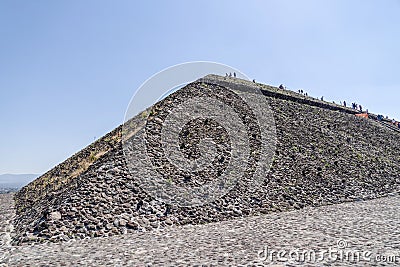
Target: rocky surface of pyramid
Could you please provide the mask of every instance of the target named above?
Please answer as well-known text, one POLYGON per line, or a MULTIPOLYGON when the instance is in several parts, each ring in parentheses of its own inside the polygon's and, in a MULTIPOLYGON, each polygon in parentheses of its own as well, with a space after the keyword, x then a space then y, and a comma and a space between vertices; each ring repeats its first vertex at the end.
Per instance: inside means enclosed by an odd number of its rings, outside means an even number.
MULTIPOLYGON (((248 184, 245 176, 224 196, 203 206, 183 207, 162 202, 145 192, 138 182, 141 172, 133 173, 129 170, 123 150, 122 137, 125 133, 121 126, 26 186, 15 195, 16 211, 14 243, 53 241, 116 235, 134 231, 143 232, 167 227, 171 225, 201 224, 254 215, 298 209, 308 206, 319 206, 352 201, 377 198, 399 190, 400 180, 398 175, 400 154, 399 132, 383 126, 376 121, 354 116, 357 111, 277 88, 228 77, 208 76, 172 94, 160 102, 159 106, 176 99, 187 91, 195 91, 206 87, 211 90, 223 87, 232 90, 251 90, 254 86, 264 93, 258 97, 266 100, 273 114, 276 130, 276 149, 271 168, 265 175, 264 183, 255 188, 248 184)), ((131 119, 129 123, 133 138, 145 129, 151 114, 142 113, 131 119)), ((207 176, 194 178, 185 181, 191 185, 208 182, 207 176)), ((185 184, 184 178, 172 182, 185 184)))

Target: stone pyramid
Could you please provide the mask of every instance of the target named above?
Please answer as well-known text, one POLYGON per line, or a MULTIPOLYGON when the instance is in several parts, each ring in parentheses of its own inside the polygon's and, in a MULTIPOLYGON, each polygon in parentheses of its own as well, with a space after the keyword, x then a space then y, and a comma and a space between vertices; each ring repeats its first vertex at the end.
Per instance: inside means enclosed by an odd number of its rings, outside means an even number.
POLYGON ((14 243, 57 241, 124 234, 133 231, 161 230, 172 225, 201 224, 235 218, 337 203, 377 198, 399 190, 400 153, 399 132, 383 126, 375 120, 356 117, 357 111, 310 97, 274 87, 234 78, 209 75, 186 86, 157 103, 74 155, 20 190, 15 196, 17 214, 15 225, 14 243), (206 97, 212 95, 219 101, 225 101, 239 113, 238 117, 246 126, 232 135, 212 119, 201 117, 177 129, 181 151, 189 161, 197 159, 204 153, 200 146, 202 139, 212 140, 216 154, 202 171, 193 171, 176 168, 174 162, 166 160, 167 156, 161 145, 162 121, 166 119, 172 106, 197 97, 206 97), (231 92, 252 94, 254 98, 266 103, 270 109, 261 114, 269 123, 267 136, 273 141, 269 151, 266 155, 260 145, 260 136, 263 129, 257 128, 257 121, 244 103, 231 92), (211 183, 220 186, 215 197, 210 197, 210 191, 195 191, 199 201, 199 205, 189 205, 193 199, 173 190, 177 188, 202 188, 211 183), (241 145, 240 140, 249 148, 249 154, 240 166, 229 169, 229 162, 236 160, 233 149, 241 145), (239 168, 243 174, 227 186, 230 176, 217 180, 228 169, 233 175, 239 168), (258 162, 266 159, 268 167, 257 174, 259 179, 255 182, 252 178, 257 171, 258 162), (149 137, 145 143, 137 144, 135 140, 145 135, 149 137), (246 140, 237 138, 242 130, 247 134, 246 140), (148 169, 144 158, 149 160, 153 167, 148 169), (252 93, 255 89, 262 94, 252 93), (161 178, 155 179, 157 173, 161 178))

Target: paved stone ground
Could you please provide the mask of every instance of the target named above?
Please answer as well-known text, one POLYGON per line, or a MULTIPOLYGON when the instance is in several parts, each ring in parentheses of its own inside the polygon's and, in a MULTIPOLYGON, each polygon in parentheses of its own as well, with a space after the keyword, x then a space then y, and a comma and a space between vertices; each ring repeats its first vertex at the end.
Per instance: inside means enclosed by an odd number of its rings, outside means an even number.
POLYGON ((4 265, 4 261, 9 255, 10 251, 11 235, 13 230, 12 221, 14 217, 15 212, 13 206, 13 192, 8 194, 0 194, 0 266, 4 265))
MULTIPOLYGON (((293 266, 322 266, 326 265, 343 266, 391 266, 400 265, 400 195, 362 202, 355 202, 316 208, 311 208, 290 212, 285 212, 203 225, 188 225, 181 227, 172 227, 163 231, 153 231, 106 238, 99 238, 53 244, 41 244, 28 246, 12 247, 3 242, 0 248, 0 266, 78 266, 82 265, 93 266, 184 266, 188 265, 207 266, 261 266, 270 264, 269 255, 274 255, 274 264, 293 266), (295 249, 306 250, 314 250, 316 254, 316 261, 324 255, 324 260, 317 262, 308 259, 303 263, 298 261, 278 262, 277 253, 271 254, 271 250, 284 250, 288 252, 295 249), (355 262, 355 258, 340 260, 340 251, 349 256, 363 252, 368 253, 361 257, 362 262, 355 262), (333 249, 333 260, 337 257, 336 262, 329 261, 328 255, 321 250, 333 249), (376 257, 380 255, 394 256, 384 262, 377 262, 376 257)), ((10 231, 7 222, 12 214, 12 195, 0 195, 0 205, 1 232, 10 231)), ((9 236, 2 234, 2 238, 8 240, 9 236)))

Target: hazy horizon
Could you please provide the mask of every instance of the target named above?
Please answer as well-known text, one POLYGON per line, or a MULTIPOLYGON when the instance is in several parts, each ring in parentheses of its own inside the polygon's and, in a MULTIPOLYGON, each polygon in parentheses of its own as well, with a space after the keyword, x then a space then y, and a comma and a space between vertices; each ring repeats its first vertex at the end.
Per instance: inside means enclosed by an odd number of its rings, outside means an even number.
POLYGON ((0 174, 0 188, 21 188, 35 179, 41 175, 37 174, 0 174))

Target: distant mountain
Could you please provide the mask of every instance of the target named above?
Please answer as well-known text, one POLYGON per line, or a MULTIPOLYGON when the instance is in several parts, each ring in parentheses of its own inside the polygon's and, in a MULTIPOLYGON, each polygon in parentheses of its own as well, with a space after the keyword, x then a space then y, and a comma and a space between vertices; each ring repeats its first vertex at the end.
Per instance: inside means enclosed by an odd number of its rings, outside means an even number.
POLYGON ((0 176, 0 188, 20 188, 32 181, 40 175, 36 174, 3 174, 1 175, 0 176))

